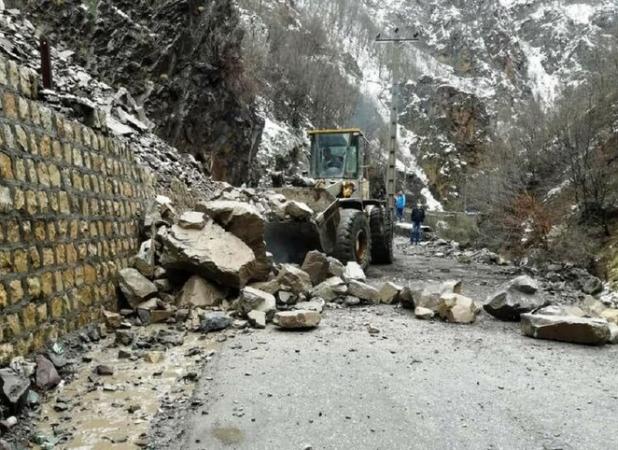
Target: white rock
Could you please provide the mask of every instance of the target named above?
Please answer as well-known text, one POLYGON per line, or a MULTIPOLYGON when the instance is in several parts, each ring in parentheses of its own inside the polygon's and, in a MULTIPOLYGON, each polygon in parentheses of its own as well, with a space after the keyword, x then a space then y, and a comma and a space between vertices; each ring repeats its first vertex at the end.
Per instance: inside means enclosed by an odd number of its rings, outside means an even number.
POLYGON ((357 297, 362 300, 369 301, 375 303, 379 303, 379 292, 376 288, 365 283, 352 280, 348 285, 348 291, 350 295, 357 297))
POLYGON ((414 311, 415 316, 419 319, 424 320, 428 320, 433 318, 435 314, 432 310, 427 308, 421 307, 416 307, 414 311))
POLYGON ((286 329, 305 329, 314 328, 318 326, 321 320, 321 315, 315 311, 299 310, 295 311, 278 312, 275 316, 275 323, 280 327, 286 329))
POLYGON ((195 211, 188 211, 181 215, 178 221, 179 226, 185 229, 192 229, 199 230, 203 229, 206 223, 204 213, 195 211))
POLYGON ((246 315, 255 310, 264 312, 268 320, 270 320, 276 311, 276 299, 272 294, 250 287, 246 287, 241 291, 241 295, 239 301, 239 309, 246 315))
POLYGON ((379 291, 379 299, 381 303, 387 304, 391 304, 397 300, 400 292, 402 291, 403 287, 395 284, 391 282, 387 282, 382 285, 379 291))
POLYGON ((356 262, 348 262, 345 267, 343 274, 343 279, 347 282, 355 281, 366 282, 366 276, 361 266, 356 262))
POLYGON ((348 291, 348 287, 342 279, 338 277, 331 277, 320 284, 314 288, 311 292, 311 297, 319 297, 323 299, 328 302, 334 301, 337 297, 345 295, 348 291))
POLYGON ((183 287, 178 306, 208 307, 218 305, 225 297, 225 293, 215 285, 198 276, 191 276, 183 287))
POLYGON ((441 296, 437 312, 440 317, 445 320, 452 323, 460 323, 464 324, 473 323, 476 319, 476 308, 473 300, 460 294, 448 293, 441 296))
POLYGON ((247 314, 247 318, 252 327, 260 329, 264 329, 266 326, 266 314, 264 311, 252 310, 247 314))

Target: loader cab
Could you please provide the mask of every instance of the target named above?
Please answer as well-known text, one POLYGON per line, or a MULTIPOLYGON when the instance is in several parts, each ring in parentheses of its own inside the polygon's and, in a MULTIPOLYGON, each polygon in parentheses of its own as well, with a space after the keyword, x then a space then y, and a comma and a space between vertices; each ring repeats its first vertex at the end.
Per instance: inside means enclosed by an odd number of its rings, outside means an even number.
POLYGON ((339 130, 313 130, 309 132, 311 144, 311 154, 310 177, 317 179, 340 179, 357 180, 363 177, 364 162, 367 140, 359 129, 341 129, 339 130))

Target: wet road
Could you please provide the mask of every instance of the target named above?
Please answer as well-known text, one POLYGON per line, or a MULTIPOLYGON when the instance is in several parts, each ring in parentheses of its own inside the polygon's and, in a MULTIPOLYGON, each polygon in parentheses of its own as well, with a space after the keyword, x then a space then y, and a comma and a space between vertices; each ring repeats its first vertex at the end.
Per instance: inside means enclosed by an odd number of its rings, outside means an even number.
MULTIPOLYGON (((517 324, 505 324, 483 315, 474 326, 417 321, 410 312, 388 306, 325 311, 322 326, 309 333, 284 333, 273 328, 244 334, 226 342, 202 376, 193 399, 200 405, 177 422, 178 439, 159 448, 283 450, 309 449, 615 449, 618 436, 615 421, 618 416, 618 377, 615 373, 618 347, 591 348, 521 337, 517 324), (367 332, 368 323, 381 331, 375 336, 367 332)), ((394 268, 375 268, 369 273, 378 278, 388 273, 395 277, 452 278, 455 272, 468 281, 465 291, 480 298, 510 276, 497 267, 458 266, 454 261, 421 255, 400 258, 394 268)))

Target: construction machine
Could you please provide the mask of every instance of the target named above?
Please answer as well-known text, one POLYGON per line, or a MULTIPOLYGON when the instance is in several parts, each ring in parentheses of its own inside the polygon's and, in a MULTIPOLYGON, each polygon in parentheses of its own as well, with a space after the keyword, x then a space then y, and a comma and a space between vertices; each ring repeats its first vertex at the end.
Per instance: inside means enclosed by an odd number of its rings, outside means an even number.
POLYGON ((385 199, 372 199, 368 173, 369 143, 360 129, 309 130, 311 145, 309 176, 303 186, 282 187, 276 190, 288 200, 306 204, 314 212, 307 220, 295 220, 288 217, 267 223, 265 237, 267 247, 277 262, 302 262, 307 252, 311 250, 319 250, 344 262, 355 261, 366 269, 370 263, 389 264, 393 261, 393 212, 388 200, 394 193, 388 192, 385 199))

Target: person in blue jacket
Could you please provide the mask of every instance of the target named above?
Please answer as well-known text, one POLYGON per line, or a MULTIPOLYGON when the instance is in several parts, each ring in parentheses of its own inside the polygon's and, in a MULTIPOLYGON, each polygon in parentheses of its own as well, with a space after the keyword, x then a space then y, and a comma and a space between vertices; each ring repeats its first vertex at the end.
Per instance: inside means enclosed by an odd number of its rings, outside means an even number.
POLYGON ((406 205, 406 198, 405 194, 401 191, 399 191, 398 195, 397 193, 395 204, 397 220, 400 222, 403 221, 404 210, 406 205))

